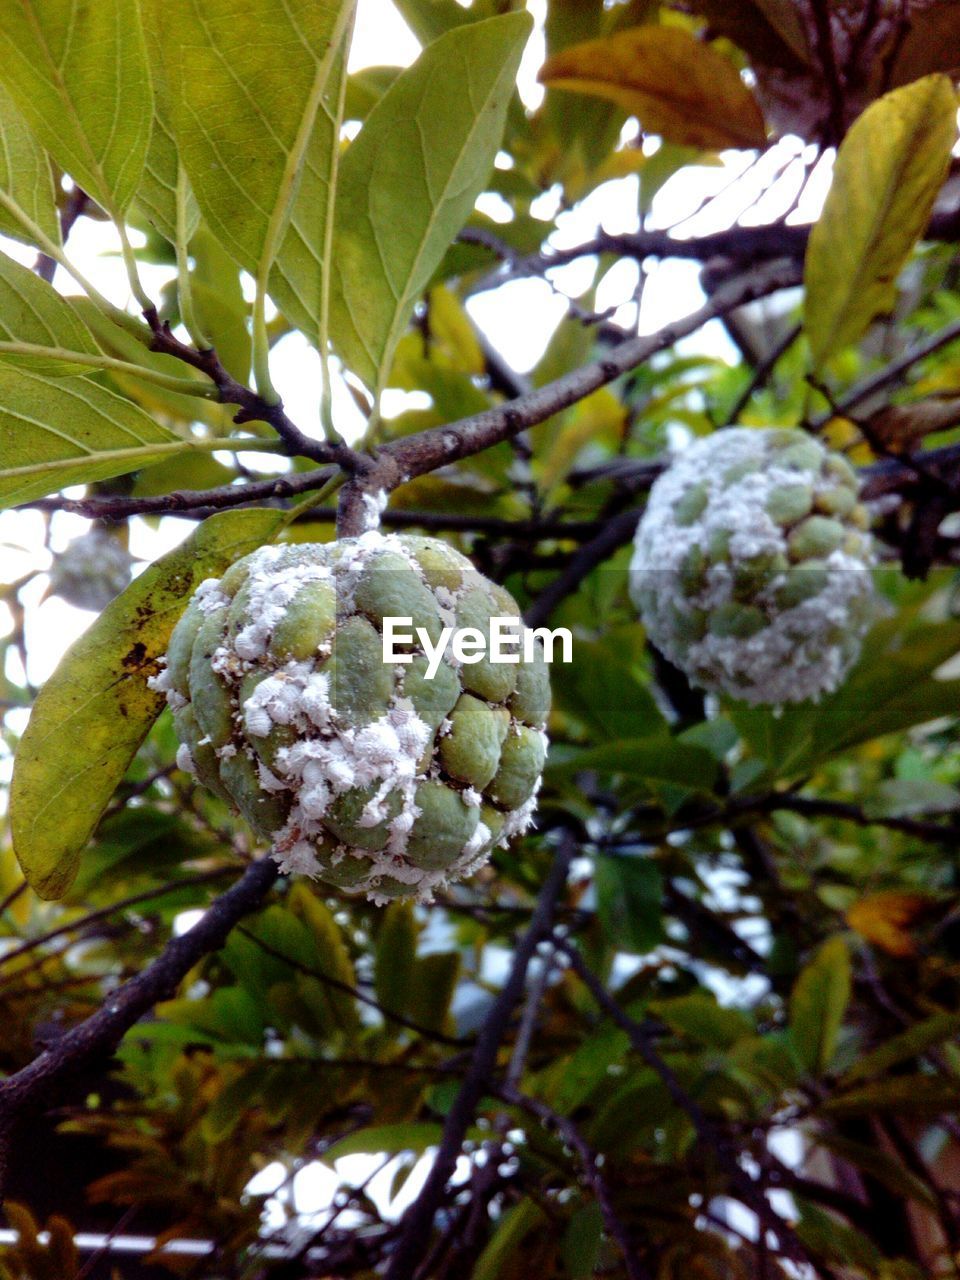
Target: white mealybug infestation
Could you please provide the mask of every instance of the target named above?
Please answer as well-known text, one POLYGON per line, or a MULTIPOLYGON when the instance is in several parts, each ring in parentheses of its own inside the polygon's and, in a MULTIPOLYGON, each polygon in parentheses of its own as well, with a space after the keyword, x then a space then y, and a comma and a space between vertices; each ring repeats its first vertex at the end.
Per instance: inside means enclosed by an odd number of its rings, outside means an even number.
POLYGON ((867 511, 858 499, 858 477, 845 459, 798 429, 727 428, 689 444, 654 484, 637 531, 630 571, 630 590, 652 642, 699 687, 756 704, 776 705, 814 699, 837 688, 855 662, 874 612, 873 558, 867 511))
POLYGON ((382 902, 399 896, 428 900, 435 888, 478 870, 497 846, 526 831, 532 820, 546 751, 545 724, 550 702, 548 668, 539 651, 531 662, 458 664, 447 654, 428 680, 428 658, 414 639, 404 661, 384 662, 382 638, 385 617, 407 617, 435 643, 445 626, 474 627, 488 632, 492 617, 520 614, 512 596, 476 571, 468 559, 437 539, 371 531, 332 543, 265 546, 236 563, 220 579, 203 582, 174 631, 162 672, 152 683, 166 694, 181 742, 180 764, 241 812, 258 834, 268 839, 281 867, 382 902))

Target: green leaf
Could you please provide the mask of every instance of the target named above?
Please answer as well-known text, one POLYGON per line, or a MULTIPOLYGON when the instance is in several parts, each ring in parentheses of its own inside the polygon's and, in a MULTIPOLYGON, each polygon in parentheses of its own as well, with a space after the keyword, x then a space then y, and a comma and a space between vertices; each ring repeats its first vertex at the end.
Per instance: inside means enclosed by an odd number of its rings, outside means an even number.
POLYGON ((644 641, 639 627, 632 626, 618 630, 597 641, 577 640, 574 663, 556 665, 551 676, 555 698, 561 708, 572 715, 603 742, 613 739, 651 738, 661 734, 666 738, 668 726, 642 674, 644 670, 644 641))
POLYGON ((805 325, 814 367, 819 368, 835 353, 859 339, 876 316, 890 310, 896 298, 896 278, 928 220, 945 175, 956 136, 957 96, 948 77, 935 74, 887 94, 869 106, 852 126, 838 152, 832 183, 822 212, 810 235, 805 268, 805 325))
POLYGON ((821 1104, 823 1110, 838 1114, 883 1113, 890 1110, 910 1114, 937 1114, 943 1112, 952 1113, 960 1102, 960 1089, 956 1082, 932 1075, 910 1075, 884 1078, 856 1088, 836 1093, 821 1104))
POLYGON ((11 791, 11 819, 15 851, 26 879, 40 896, 53 899, 65 893, 76 874, 81 854, 111 796, 164 703, 162 695, 148 688, 147 679, 158 671, 157 659, 165 652, 172 629, 200 581, 223 572, 230 563, 265 542, 276 532, 283 515, 275 511, 255 509, 221 513, 206 520, 183 544, 151 566, 124 591, 69 650, 36 699, 26 731, 18 746, 11 791))
POLYGON ((824 1210, 798 1196, 797 1200, 801 1215, 794 1229, 801 1241, 817 1256, 837 1263, 845 1268, 852 1268, 861 1275, 878 1276, 882 1274, 882 1255, 874 1243, 864 1234, 835 1215, 824 1210))
POLYGON ((404 19, 419 42, 425 45, 433 42, 452 28, 469 22, 471 18, 470 12, 454 0, 394 0, 394 6, 404 19))
POLYGON ((343 37, 353 8, 351 0, 295 0, 281 5, 272 0, 251 0, 240 8, 230 0, 148 0, 144 7, 152 46, 161 52, 162 104, 200 210, 215 236, 239 264, 256 276, 265 256, 275 264, 269 288, 292 322, 315 332, 320 301, 322 261, 331 168, 336 156, 343 37))
POLYGON ((852 970, 849 952, 843 937, 834 937, 824 943, 814 958, 799 975, 790 997, 790 1027, 795 1050, 802 1065, 812 1073, 821 1073, 826 1070, 834 1057, 839 1033, 852 990, 852 970))
POLYGON ((731 701, 727 711, 737 728, 758 754, 773 766, 779 778, 806 774, 820 761, 865 741, 943 716, 960 713, 960 680, 934 678, 933 673, 960 649, 960 623, 955 621, 931 623, 894 617, 875 626, 864 642, 864 655, 840 689, 816 704, 809 702, 785 708, 778 717, 769 709, 731 701))
POLYGON ((135 405, 84 377, 50 380, 30 370, 0 362, 0 507, 17 506, 68 485, 86 483, 124 474, 181 450, 188 451, 191 445, 155 422, 135 405))
POLYGON ((705 991, 699 991, 680 997, 652 1002, 650 1008, 653 1014, 672 1029, 704 1046, 724 1050, 729 1049, 740 1040, 751 1035, 754 1030, 753 1023, 739 1010, 721 1006, 714 995, 705 991))
POLYGON ((928 1050, 960 1035, 960 1014, 941 1013, 936 1014, 913 1025, 870 1052, 860 1057, 844 1075, 842 1083, 847 1084, 883 1075, 900 1063, 922 1054, 928 1050))
MULTIPOLYGON (((289 896, 289 904, 292 911, 307 927, 311 933, 315 956, 311 967, 340 982, 353 987, 356 980, 354 969, 342 932, 329 908, 301 881, 292 887, 289 896)), ((351 1034, 359 1029, 359 1018, 355 1002, 348 993, 318 981, 326 1011, 325 1023, 351 1034)))
MULTIPOLYGON (((162 117, 158 116, 155 120, 149 148, 135 203, 151 225, 172 244, 177 243, 177 185, 180 168, 179 158, 174 139, 162 117)), ((187 183, 185 229, 188 242, 199 222, 199 208, 187 183)))
POLYGON ((234 262, 205 226, 201 226, 193 238, 190 249, 194 262, 190 285, 195 309, 200 327, 215 348, 225 368, 244 385, 249 381, 251 364, 251 339, 248 324, 249 307, 244 298, 239 269, 234 262))
MULTIPOLYGON (((50 164, 9 94, 0 82, 0 188, 47 237, 56 244, 60 244, 60 229, 50 164)), ((0 208, 0 233, 21 240, 33 241, 18 219, 4 208, 0 208)))
POLYGON ((673 143, 709 149, 730 148, 763 148, 767 142, 762 111, 731 60, 678 27, 650 25, 631 28, 571 46, 548 58, 537 78, 550 87, 603 97, 640 119, 642 129, 673 143))
POLYGON ((558 775, 592 768, 607 774, 621 774, 633 780, 673 783, 700 791, 710 791, 718 775, 718 763, 711 753, 702 747, 684 743, 668 737, 657 737, 648 739, 625 740, 607 743, 602 746, 571 752, 567 758, 550 761, 547 770, 558 775))
POLYGON ((895 1158, 871 1146, 860 1143, 833 1132, 828 1128, 818 1126, 815 1131, 815 1143, 876 1179, 896 1195, 913 1199, 936 1210, 936 1197, 929 1187, 895 1158))
POLYGON ((411 1017, 420 1025, 431 1031, 441 1032, 446 1029, 450 1006, 461 970, 461 958, 458 951, 427 954, 417 961, 407 999, 406 1009, 411 1017))
POLYGON ((546 1097, 559 1112, 569 1115, 596 1089, 608 1082, 613 1073, 610 1069, 621 1064, 630 1047, 628 1035, 618 1028, 606 1025, 581 1042, 574 1053, 551 1064, 545 1080, 541 1078, 540 1088, 547 1084, 546 1097))
POLYGON ((410 903, 398 902, 390 905, 384 914, 376 941, 374 964, 374 987, 377 1000, 382 1007, 395 1013, 403 1013, 406 1009, 416 964, 417 926, 410 903))
POLYGON ((524 1240, 532 1231, 543 1226, 547 1221, 544 1210, 530 1197, 525 1197, 505 1211, 499 1219, 471 1274, 471 1280, 495 1280, 505 1274, 515 1274, 514 1269, 518 1262, 515 1258, 511 1261, 511 1256, 517 1252, 524 1240), (512 1269, 507 1272, 508 1263, 512 1269))
POLYGON ((661 912, 663 889, 662 875, 656 865, 647 858, 609 855, 597 857, 594 876, 598 915, 606 937, 615 946, 637 954, 645 954, 662 941, 664 936, 661 912))
POLYGON ((564 1233, 561 1250, 566 1271, 572 1280, 588 1280, 596 1274, 603 1237, 603 1216, 598 1204, 590 1202, 577 1210, 571 1217, 564 1233))
MULTIPOLYGON (((0 341, 59 348, 81 353, 96 353, 98 349, 90 332, 73 307, 49 284, 32 271, 0 252, 0 341)), ((80 374, 85 366, 48 358, 0 352, 0 359, 29 367, 33 372, 50 376, 80 374)))
POLYGON ((531 26, 528 14, 515 13, 455 28, 427 48, 381 98, 342 160, 336 205, 331 306, 331 336, 348 366, 379 394, 385 383, 394 351, 415 304, 454 236, 465 222, 488 177, 500 140, 522 50, 531 26))
POLYGON ((0 32, 0 78, 36 136, 57 163, 109 212, 122 212, 130 202, 139 183, 149 143, 153 111, 150 79, 138 0, 112 0, 108 3, 88 3, 74 0, 27 0, 5 7, 0 32))

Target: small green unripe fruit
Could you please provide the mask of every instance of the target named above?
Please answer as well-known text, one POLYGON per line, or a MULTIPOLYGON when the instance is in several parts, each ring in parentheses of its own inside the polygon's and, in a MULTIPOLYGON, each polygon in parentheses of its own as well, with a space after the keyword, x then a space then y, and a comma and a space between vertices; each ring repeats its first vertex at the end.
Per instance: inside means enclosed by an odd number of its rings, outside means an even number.
POLYGON ((855 661, 872 615, 872 555, 866 510, 858 501, 858 480, 847 461, 797 430, 731 428, 692 443, 655 483, 637 532, 630 589, 652 642, 699 686, 753 703, 777 704, 814 698, 837 687, 855 661))
POLYGON ((430 678, 427 648, 417 639, 400 647, 404 661, 384 661, 384 618, 412 618, 401 629, 415 636, 419 626, 434 647, 445 627, 474 626, 490 640, 491 618, 519 618, 519 609, 507 593, 475 571, 467 559, 436 539, 370 533, 335 543, 264 547, 233 565, 221 579, 203 583, 172 634, 163 673, 152 682, 166 693, 182 745, 177 762, 237 808, 258 834, 270 839, 282 869, 312 875, 347 892, 364 892, 377 902, 403 896, 427 900, 436 887, 469 874, 487 860, 493 848, 526 830, 532 819, 545 753, 544 727, 550 704, 549 677, 538 643, 532 661, 455 663, 448 650, 430 678))

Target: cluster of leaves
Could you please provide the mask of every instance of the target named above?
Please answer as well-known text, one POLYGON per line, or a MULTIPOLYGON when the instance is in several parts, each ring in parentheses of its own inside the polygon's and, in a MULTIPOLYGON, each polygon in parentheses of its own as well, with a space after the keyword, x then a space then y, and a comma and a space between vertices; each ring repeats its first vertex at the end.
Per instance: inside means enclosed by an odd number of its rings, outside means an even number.
POLYGON ((15 845, 0 846, 0 1016, 3 1020, 0 1138, 18 1243, 0 1263, 17 1280, 78 1272, 69 1228, 123 1226, 157 1239, 156 1269, 228 1278, 280 1274, 479 1276, 776 1277, 804 1264, 819 1276, 899 1280, 960 1274, 957 842, 960 837, 960 636, 952 568, 909 583, 894 564, 956 563, 950 516, 959 509, 956 209, 944 184, 956 135, 952 56, 960 4, 844 5, 809 0, 549 1, 543 105, 526 112, 514 84, 530 21, 519 3, 395 0, 425 50, 413 66, 344 73, 354 7, 342 1, 119 0, 98 5, 36 0, 6 11, 0 33, 0 230, 41 253, 36 272, 0 252, 0 502, 116 520, 183 514, 199 523, 101 614, 37 697, 27 681, 24 612, 35 573, 2 587, 12 626, 0 642, 5 749, 18 748, 10 804, 15 845), (32 1063, 67 1061, 91 1014, 108 1019, 196 912, 216 913, 222 890, 262 853, 237 816, 177 768, 173 727, 147 682, 194 587, 264 541, 333 537, 332 493, 346 478, 341 523, 368 474, 393 493, 387 519, 447 536, 537 618, 574 631, 574 663, 555 667, 552 742, 537 831, 428 909, 373 906, 282 882, 134 1026, 116 1022, 116 1060, 87 1062, 15 1110, 32 1063), (701 434, 731 420, 817 429, 864 467, 868 493, 884 497, 891 565, 877 574, 886 607, 849 682, 829 699, 783 711, 707 702, 649 648, 626 595, 627 546, 645 490, 678 430, 701 434), (840 149, 826 209, 810 234, 789 224, 732 227, 701 245, 648 232, 648 214, 671 176, 718 162, 718 148, 762 150, 786 131, 840 149), (597 266, 529 375, 519 375, 470 319, 470 297, 557 266, 544 194, 561 210, 632 174, 639 233, 578 248, 597 266), (719 316, 743 355, 728 362, 676 344, 676 325, 647 340, 595 305, 627 255, 639 263, 638 307, 648 255, 702 257, 708 306, 687 331, 719 316), (72 265, 65 235, 85 216, 112 220, 140 315, 116 307, 72 265), (296 330, 321 352, 320 429, 308 435, 287 418, 271 379, 270 350, 296 330), (252 1176, 279 1163, 284 1186, 321 1161, 343 1181, 330 1206, 266 1231, 252 1176), (332 416, 332 378, 343 376, 367 418, 358 447, 345 447, 332 416), (805 295, 761 322, 742 304, 802 281, 805 295), (383 417, 385 389, 425 393, 429 405, 383 417), (447 1175, 415 1195, 410 1175, 425 1152, 447 1175), (393 1204, 405 1189, 427 1216, 419 1236, 393 1204), (179 1236, 209 1243, 203 1262, 161 1248, 179 1236), (139 265, 166 270, 161 296, 145 294, 139 265), (79 298, 51 286, 52 266, 81 286, 79 298))

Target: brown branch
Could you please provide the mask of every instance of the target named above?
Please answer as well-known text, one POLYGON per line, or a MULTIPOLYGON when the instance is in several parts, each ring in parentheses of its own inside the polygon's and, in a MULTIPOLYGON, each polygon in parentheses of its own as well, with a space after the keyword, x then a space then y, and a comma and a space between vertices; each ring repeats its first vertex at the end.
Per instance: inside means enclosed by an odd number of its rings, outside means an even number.
MULTIPOLYGON (((69 195, 60 214, 60 228, 61 244, 65 245, 77 220, 86 213, 92 202, 86 192, 76 185, 69 195)), ((57 267, 56 261, 45 254, 39 253, 33 268, 34 272, 48 283, 52 283, 57 267)))
POLYGON ((719 288, 703 307, 653 334, 622 340, 603 357, 521 397, 444 426, 434 428, 385 444, 372 467, 343 487, 338 528, 343 537, 359 532, 363 526, 362 495, 392 490, 411 479, 487 449, 542 422, 623 375, 725 312, 800 282, 801 274, 796 263, 777 261, 752 271, 719 288))
MULTIPOLYGON (((917 817, 870 815, 857 805, 841 801, 798 795, 792 792, 770 792, 759 795, 736 797, 721 805, 679 814, 660 831, 652 831, 645 826, 642 833, 642 843, 655 843, 675 831, 692 831, 715 825, 730 826, 742 818, 781 811, 787 811, 813 817, 828 817, 866 827, 874 826, 899 832, 925 841, 950 845, 960 843, 960 826, 917 817)), ((612 848, 635 845, 639 839, 634 834, 605 841, 605 847, 612 848)), ((643 817, 654 817, 656 812, 644 806, 643 817)))
POLYGON ((143 314, 154 336, 149 349, 177 359, 207 376, 217 389, 220 402, 238 407, 233 420, 238 426, 258 420, 267 423, 281 439, 288 455, 307 457, 319 462, 335 463, 350 473, 363 470, 369 460, 342 442, 319 441, 305 435, 286 414, 281 401, 270 403, 255 391, 239 382, 226 370, 214 349, 197 350, 181 341, 173 334, 169 322, 160 320, 155 310, 151 308, 143 314))
MULTIPOLYGON (((103 496, 75 499, 57 497, 40 499, 23 505, 27 508, 49 512, 65 511, 92 519, 122 519, 138 515, 176 514, 191 519, 204 519, 214 511, 253 502, 274 502, 318 489, 334 475, 333 469, 323 468, 300 474, 292 473, 242 485, 232 484, 206 490, 185 490, 143 497, 103 496)), ((397 508, 383 512, 381 519, 383 526, 509 536, 526 540, 589 540, 604 526, 600 520, 578 521, 546 516, 541 519, 511 519, 506 517, 397 508)), ((333 523, 337 516, 333 507, 316 507, 303 514, 303 522, 333 523)))
POLYGON ((205 490, 178 490, 165 494, 139 497, 121 496, 96 496, 78 499, 54 498, 41 499, 25 505, 43 511, 65 511, 92 519, 118 520, 137 515, 177 514, 188 513, 204 519, 210 512, 253 502, 260 502, 294 497, 321 488, 336 473, 328 467, 301 473, 285 474, 241 485, 229 484, 205 490))
POLYGON ((828 129, 823 139, 826 145, 839 145, 845 132, 845 106, 844 89, 834 47, 831 23, 831 12, 825 0, 809 0, 814 26, 816 51, 821 67, 829 105, 828 129))
POLYGON ((766 385, 778 361, 791 347, 802 331, 802 325, 793 325, 757 365, 749 381, 729 411, 723 425, 729 426, 737 422, 741 414, 755 393, 766 385))
POLYGON ((761 800, 753 806, 755 810, 771 812, 788 811, 810 817, 830 817, 862 827, 878 826, 933 843, 942 843, 953 846, 960 844, 960 825, 943 823, 916 817, 871 815, 855 804, 819 798, 787 794, 775 794, 761 800))
POLYGON ((16 1126, 26 1116, 52 1102, 86 1066, 113 1053, 125 1033, 160 1001, 171 996, 191 968, 208 954, 219 949, 238 920, 257 907, 277 879, 280 870, 271 858, 262 858, 250 864, 240 879, 209 907, 193 928, 169 941, 159 956, 110 996, 95 1014, 70 1030, 32 1062, 0 1083, 0 1193, 9 1164, 10 1148, 16 1126))
MULTIPOLYGON (((505 259, 522 274, 535 274, 571 263, 584 257, 612 254, 641 261, 646 258, 677 258, 705 262, 718 258, 728 258, 744 267, 777 258, 788 258, 802 263, 810 234, 810 225, 779 222, 757 226, 735 226, 709 234, 681 239, 666 231, 654 230, 620 233, 599 232, 591 238, 568 248, 547 248, 537 253, 520 257, 511 253, 505 259)), ((960 237, 960 211, 959 207, 939 210, 933 214, 924 233, 924 239, 952 243, 960 237)), ((464 242, 478 244, 501 256, 490 236, 479 229, 465 228, 457 238, 464 242)))
POLYGON ((537 627, 543 624, 562 601, 577 590, 580 584, 596 566, 607 560, 614 551, 631 540, 642 512, 638 509, 631 509, 609 519, 599 534, 576 553, 563 571, 545 587, 525 613, 525 621, 529 627, 537 627))
POLYGON ((513 1011, 522 994, 528 968, 540 943, 550 934, 556 902, 563 890, 574 851, 574 840, 565 832, 543 886, 529 927, 517 945, 508 977, 485 1019, 461 1087, 447 1115, 442 1136, 433 1164, 421 1190, 402 1218, 399 1238, 385 1273, 386 1280, 412 1280, 429 1245, 431 1228, 478 1104, 492 1082, 500 1046, 513 1011))

